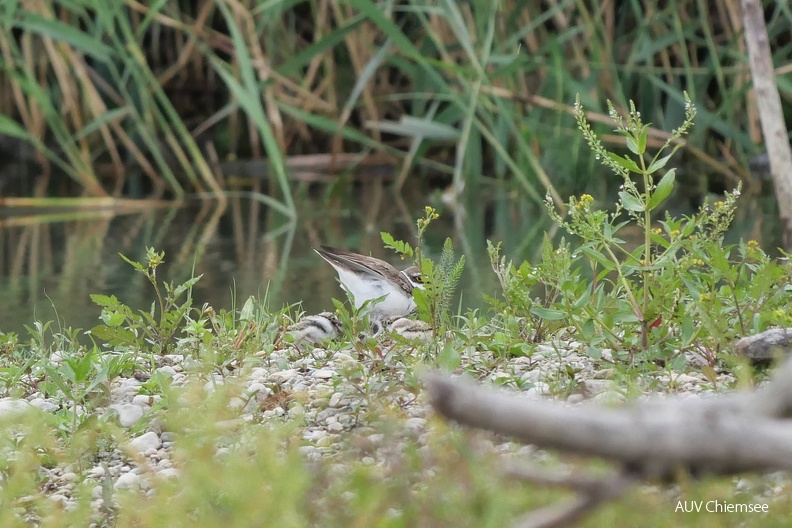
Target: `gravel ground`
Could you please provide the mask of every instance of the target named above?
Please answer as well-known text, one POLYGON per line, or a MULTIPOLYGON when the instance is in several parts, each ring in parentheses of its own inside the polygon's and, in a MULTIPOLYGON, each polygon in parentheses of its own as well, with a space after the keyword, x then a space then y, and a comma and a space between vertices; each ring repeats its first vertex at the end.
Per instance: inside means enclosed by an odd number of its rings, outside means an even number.
MULTIPOLYGON (((178 387, 197 379, 208 394, 221 384, 236 380, 245 387, 244 397, 232 399, 230 406, 238 412, 237 421, 259 423, 280 422, 300 414, 304 419, 302 454, 309 460, 320 459, 352 445, 359 450, 363 464, 386 464, 394 442, 368 421, 378 413, 365 414, 370 401, 360 384, 369 383, 368 391, 378 391, 377 385, 353 376, 349 372, 371 373, 371 361, 359 362, 353 349, 333 353, 319 348, 306 353, 288 347, 272 353, 257 366, 238 370, 225 376, 199 374, 192 361, 180 355, 162 356, 156 370, 171 378, 172 386, 178 387), (301 399, 282 398, 284 394, 303 394, 301 399)), ((163 429, 155 407, 161 396, 140 393, 144 382, 134 378, 117 378, 112 381, 110 404, 102 411, 117 414, 120 426, 136 430, 128 444, 101 454, 81 475, 72 466, 47 468, 45 494, 68 509, 77 507, 73 495, 79 481, 92 484, 93 507, 98 511, 108 507, 108 489, 131 489, 150 495, 153 478, 179 478, 179 468, 172 458, 174 435, 163 429), (140 432, 140 423, 148 425, 140 432)), ((607 362, 595 361, 581 353, 582 346, 574 341, 539 344, 532 356, 496 362, 490 353, 479 351, 463 354, 461 369, 483 381, 492 382, 519 390, 528 398, 559 397, 552 394, 568 394, 567 401, 572 404, 588 399, 614 401, 624 399, 614 378, 614 370, 607 362), (575 383, 570 386, 569 372, 574 372, 575 383)), ((431 412, 423 393, 403 381, 412 370, 397 362, 384 371, 374 375, 394 389, 377 394, 377 405, 397 410, 403 433, 422 442, 431 412)), ((684 373, 659 372, 648 376, 645 392, 696 394, 715 390, 711 381, 696 371, 684 373)), ((57 412, 60 402, 33 392, 24 399, 0 399, 0 414, 21 412, 31 405, 45 412, 57 412)), ((732 374, 724 373, 717 376, 717 389, 722 390, 734 387, 732 374)), ((535 452, 534 448, 493 443, 493 448, 500 451, 535 452)), ((227 448, 218 447, 218 457, 227 448)))

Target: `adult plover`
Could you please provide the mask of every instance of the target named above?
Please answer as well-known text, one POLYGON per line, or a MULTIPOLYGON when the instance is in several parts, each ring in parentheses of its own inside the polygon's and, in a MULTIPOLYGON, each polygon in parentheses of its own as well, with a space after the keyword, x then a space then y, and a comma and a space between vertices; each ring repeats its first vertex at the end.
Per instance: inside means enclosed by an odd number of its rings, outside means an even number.
POLYGON ((320 249, 314 249, 320 256, 333 266, 343 287, 353 296, 355 307, 359 309, 365 302, 384 297, 381 301, 372 306, 369 312, 369 317, 375 334, 382 330, 382 321, 389 317, 407 315, 417 308, 412 296, 413 288, 423 288, 420 279, 420 272, 417 267, 411 266, 401 272, 386 262, 376 258, 322 245, 320 249))

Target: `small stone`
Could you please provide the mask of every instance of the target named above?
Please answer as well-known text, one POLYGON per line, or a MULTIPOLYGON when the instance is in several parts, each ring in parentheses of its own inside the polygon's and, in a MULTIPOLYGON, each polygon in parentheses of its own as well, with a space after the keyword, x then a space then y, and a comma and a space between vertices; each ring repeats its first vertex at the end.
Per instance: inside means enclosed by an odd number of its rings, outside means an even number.
POLYGON ((678 384, 691 384, 695 385, 701 383, 702 380, 696 377, 686 374, 682 373, 675 377, 672 377, 673 381, 678 384))
POLYGON ((325 436, 317 441, 316 444, 317 447, 329 447, 333 442, 333 438, 329 436, 325 436))
POLYGON ((74 482, 78 480, 78 476, 76 473, 69 471, 70 472, 65 472, 61 477, 61 479, 67 482, 74 482))
POLYGON ((163 360, 172 365, 176 365, 182 363, 184 360, 184 356, 180 354, 168 354, 163 356, 163 360))
POLYGON ((114 489, 139 489, 141 486, 141 479, 137 474, 129 472, 121 475, 113 485, 114 489))
POLYGON ((288 369, 277 372, 273 373, 270 378, 278 382, 283 382, 288 381, 297 377, 299 373, 297 369, 288 369))
POLYGON ((317 369, 311 373, 311 378, 324 379, 328 379, 332 378, 335 374, 334 370, 326 369, 317 369))
POLYGON ((239 410, 243 409, 246 403, 242 398, 236 397, 232 397, 228 402, 228 407, 233 410, 239 410))
POLYGON ((414 417, 406 420, 405 423, 405 427, 409 429, 419 429, 423 428, 426 424, 426 419, 418 417, 414 417))
POLYGON ((613 382, 610 380, 598 380, 592 379, 590 380, 584 380, 582 383, 583 389, 586 395, 590 396, 606 392, 613 386, 613 382))
POLYGON ((104 477, 106 472, 105 473, 105 468, 102 466, 94 466, 94 467, 89 470, 88 469, 87 475, 90 477, 98 479, 104 477))
POLYGON ((262 383, 258 382, 254 382, 249 385, 247 391, 249 395, 254 395, 258 401, 264 401, 272 394, 272 390, 262 383))
POLYGON ((163 478, 172 479, 176 479, 181 475, 178 469, 170 467, 171 468, 166 468, 158 472, 157 475, 163 478))
POLYGON ((167 365, 156 369, 156 372, 162 373, 167 375, 171 377, 177 373, 176 369, 172 366, 167 365))
POLYGON ((159 396, 155 396, 143 394, 139 394, 134 396, 131 403, 138 406, 146 408, 150 407, 154 403, 159 400, 159 396))
POLYGON ((133 404, 116 404, 109 407, 117 412, 119 422, 122 427, 130 427, 135 423, 143 416, 144 412, 143 408, 141 406, 133 404))
POLYGON ((42 398, 35 398, 29 401, 30 405, 31 405, 46 412, 53 412, 59 409, 61 407, 57 404, 49 401, 42 398))
POLYGON ((161 445, 160 437, 154 432, 150 431, 130 441, 128 445, 140 453, 144 453, 150 449, 158 449, 161 445))
POLYGON ((321 429, 318 429, 308 433, 307 438, 308 441, 315 443, 324 438, 329 434, 326 431, 321 429))
POLYGON ((339 433, 344 430, 344 428, 343 424, 336 422, 328 424, 327 429, 331 432, 335 433, 339 433))
POLYGON ((36 408, 25 400, 12 398, 4 398, 0 400, 0 418, 11 417, 15 417, 23 414, 31 409, 36 408))
POLYGON ((66 505, 69 500, 65 495, 59 494, 53 494, 49 496, 49 499, 64 506, 66 506, 66 505))
POLYGON ((343 394, 339 392, 335 392, 331 397, 328 403, 328 407, 336 408, 340 406, 340 403, 343 397, 343 394))

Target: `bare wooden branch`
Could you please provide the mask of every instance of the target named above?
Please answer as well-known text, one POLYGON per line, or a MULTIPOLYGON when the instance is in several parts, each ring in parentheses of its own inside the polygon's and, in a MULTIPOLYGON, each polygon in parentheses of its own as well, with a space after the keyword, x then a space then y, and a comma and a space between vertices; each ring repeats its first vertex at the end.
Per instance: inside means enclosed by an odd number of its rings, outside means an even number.
POLYGON ((765 390, 725 396, 673 398, 647 401, 617 409, 585 404, 571 405, 561 402, 532 400, 520 395, 478 387, 469 381, 434 374, 427 379, 431 403, 440 414, 459 423, 507 435, 543 448, 553 448, 587 455, 603 457, 619 463, 630 473, 645 478, 673 479, 682 470, 693 474, 727 474, 748 471, 792 470, 792 422, 780 419, 789 416, 792 408, 792 363, 786 363, 765 390))

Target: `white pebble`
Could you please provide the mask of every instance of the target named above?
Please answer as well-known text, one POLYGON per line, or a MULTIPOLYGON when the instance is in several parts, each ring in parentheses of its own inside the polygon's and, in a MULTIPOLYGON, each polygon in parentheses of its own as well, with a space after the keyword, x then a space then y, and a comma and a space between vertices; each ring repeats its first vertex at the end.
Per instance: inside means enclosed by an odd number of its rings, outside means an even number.
POLYGON ((150 449, 158 449, 161 445, 161 441, 158 435, 154 432, 150 431, 130 441, 128 445, 140 453, 144 453, 150 449))
POLYGON ((102 466, 95 466, 88 471, 88 476, 93 478, 97 478, 97 479, 105 476, 105 468, 102 466))
POLYGON ((160 396, 155 396, 143 394, 139 394, 134 396, 132 400, 132 404, 142 407, 147 408, 160 399, 160 396))
POLYGON ((171 467, 172 468, 166 468, 158 472, 157 475, 163 478, 174 479, 178 478, 180 474, 179 470, 171 467))
POLYGON ((288 369, 277 372, 273 373, 270 377, 274 380, 280 382, 284 382, 292 379, 298 376, 299 374, 298 370, 294 369, 288 369))
POLYGON ((143 408, 141 406, 133 404, 115 404, 108 408, 117 411, 119 423, 124 427, 130 427, 135 423, 143 416, 144 412, 143 408))
POLYGON ((141 481, 140 477, 136 474, 130 472, 121 475, 113 485, 114 489, 139 489, 141 486, 141 481))
POLYGON ((156 369, 156 372, 159 372, 170 376, 171 377, 177 373, 176 369, 171 366, 167 365, 156 369))
POLYGON ((46 400, 42 398, 33 398, 29 403, 33 406, 46 412, 53 412, 59 409, 59 405, 55 403, 46 400))
POLYGON ((326 369, 319 369, 312 372, 311 377, 319 379, 328 379, 332 378, 335 374, 334 370, 326 369))
POLYGON ((418 417, 414 417, 406 420, 404 425, 409 429, 419 429, 423 428, 426 424, 426 419, 418 417))
POLYGON ((328 424, 327 428, 329 431, 334 433, 338 433, 344 430, 344 428, 343 424, 336 422, 328 424))
POLYGON ((335 392, 331 397, 328 404, 329 407, 335 408, 339 407, 341 401, 343 397, 343 394, 339 392, 335 392))
POLYGON ((0 399, 0 418, 9 417, 15 417, 25 413, 29 410, 34 408, 30 403, 25 400, 10 398, 0 399))

